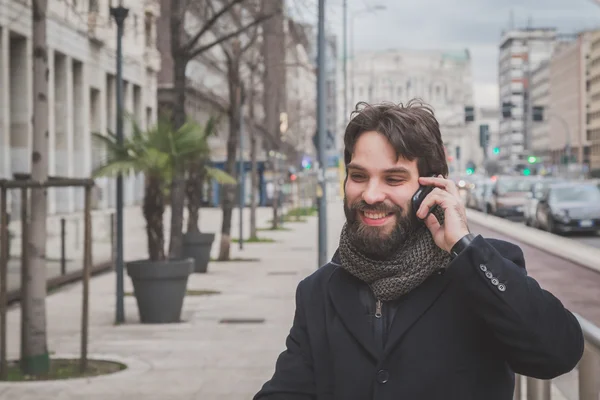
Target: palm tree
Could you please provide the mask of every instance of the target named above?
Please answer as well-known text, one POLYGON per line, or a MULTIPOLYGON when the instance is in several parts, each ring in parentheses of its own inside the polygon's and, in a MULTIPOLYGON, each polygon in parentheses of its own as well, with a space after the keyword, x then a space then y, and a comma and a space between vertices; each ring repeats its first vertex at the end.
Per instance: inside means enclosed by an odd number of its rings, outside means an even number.
MULTIPOLYGON (((167 194, 174 172, 185 168, 197 159, 205 159, 209 153, 207 134, 214 130, 214 122, 212 118, 204 127, 192 121, 188 121, 178 129, 174 129, 170 119, 166 117, 159 119, 158 123, 147 130, 142 130, 136 122, 132 120, 132 135, 123 139, 123 144, 119 144, 115 135, 110 131, 106 136, 95 132, 92 137, 104 151, 105 158, 101 164, 94 172, 94 176, 106 176, 113 177, 119 174, 143 173, 145 177, 145 190, 143 204, 143 214, 147 224, 146 229, 148 240, 148 252, 150 261, 158 261, 166 259, 163 219, 167 194)), ((202 167, 204 174, 226 184, 234 184, 236 179, 203 163, 202 167)))

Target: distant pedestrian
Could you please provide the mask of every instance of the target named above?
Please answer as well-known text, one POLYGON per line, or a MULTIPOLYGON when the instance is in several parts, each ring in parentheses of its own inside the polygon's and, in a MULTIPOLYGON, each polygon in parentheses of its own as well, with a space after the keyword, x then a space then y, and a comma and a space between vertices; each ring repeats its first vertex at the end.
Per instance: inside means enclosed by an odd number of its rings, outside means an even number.
POLYGON ((285 400, 368 400, 372 399, 441 400, 512 400, 515 373, 542 379, 551 379, 572 370, 581 359, 584 343, 578 320, 555 297, 527 275, 522 250, 513 244, 472 234, 455 184, 448 178, 448 168, 438 122, 429 106, 411 100, 406 106, 387 104, 376 105, 360 104, 346 129, 344 140, 346 172, 344 208, 347 221, 342 230, 338 249, 330 262, 302 281, 296 291, 296 311, 284 352, 278 357, 273 378, 266 383, 254 399, 285 400))

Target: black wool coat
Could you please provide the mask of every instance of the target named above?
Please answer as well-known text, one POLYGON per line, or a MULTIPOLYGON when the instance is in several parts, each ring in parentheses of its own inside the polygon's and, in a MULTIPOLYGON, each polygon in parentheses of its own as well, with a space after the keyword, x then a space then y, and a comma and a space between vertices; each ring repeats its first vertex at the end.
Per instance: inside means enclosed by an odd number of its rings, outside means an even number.
MULTIPOLYGON (((551 379, 572 370, 581 358, 584 345, 582 332, 577 320, 555 297, 527 275, 522 251, 518 246, 499 240, 487 239, 477 236, 468 247, 455 258, 442 273, 435 273, 419 286, 399 300, 395 307, 395 315, 382 343, 372 325, 374 310, 366 311, 360 296, 366 285, 341 268, 337 257, 299 283, 296 294, 296 311, 285 349, 277 359, 274 375, 255 396, 254 400, 442 400, 512 400, 515 373, 542 379, 551 379)), ((381 313, 386 314, 385 302, 381 313)))

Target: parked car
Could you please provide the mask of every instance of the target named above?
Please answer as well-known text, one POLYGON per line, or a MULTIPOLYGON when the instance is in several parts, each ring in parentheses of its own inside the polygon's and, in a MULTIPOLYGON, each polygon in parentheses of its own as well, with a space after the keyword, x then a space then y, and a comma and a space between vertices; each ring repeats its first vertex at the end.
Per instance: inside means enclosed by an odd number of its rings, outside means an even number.
POLYGON ((537 208, 539 201, 543 196, 549 185, 556 183, 562 182, 562 180, 557 178, 544 178, 540 180, 532 182, 530 187, 530 191, 527 193, 525 203, 523 207, 524 217, 524 221, 527 226, 538 227, 537 212, 537 208))
POLYGON ((536 214, 539 226, 553 233, 582 232, 592 232, 600 230, 600 190, 597 185, 588 181, 589 182, 572 182, 551 184, 546 190, 539 202, 536 214))
POLYGON ((537 180, 542 179, 539 177, 503 176, 499 176, 496 180, 495 184, 492 190, 492 194, 490 204, 490 212, 495 215, 506 218, 522 218, 524 214, 524 205, 532 183, 537 180))

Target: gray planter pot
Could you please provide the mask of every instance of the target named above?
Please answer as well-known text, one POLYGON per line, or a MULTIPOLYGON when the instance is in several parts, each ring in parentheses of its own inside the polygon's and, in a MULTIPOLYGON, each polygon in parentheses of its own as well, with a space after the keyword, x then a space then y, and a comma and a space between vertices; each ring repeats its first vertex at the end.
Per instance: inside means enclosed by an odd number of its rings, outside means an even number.
POLYGON ((199 273, 206 273, 209 261, 210 261, 210 256, 212 244, 214 242, 215 234, 211 233, 190 232, 184 234, 183 243, 183 253, 184 257, 194 259, 194 272, 199 273))
POLYGON ((193 270, 193 260, 188 258, 181 260, 168 260, 160 261, 140 260, 127 263, 127 272, 132 281, 140 317, 141 323, 169 323, 180 322, 181 312, 186 291, 188 278, 193 270))

